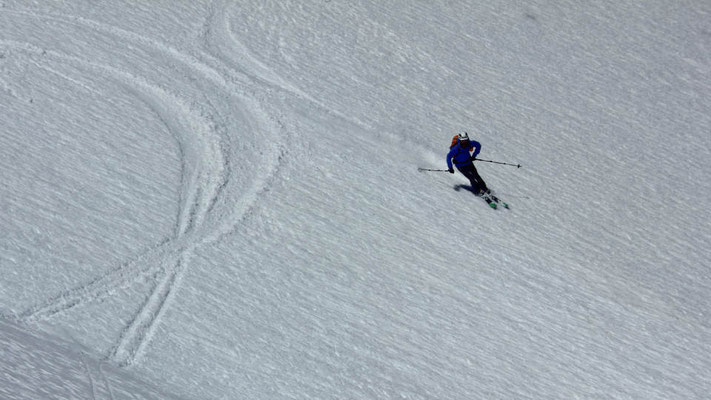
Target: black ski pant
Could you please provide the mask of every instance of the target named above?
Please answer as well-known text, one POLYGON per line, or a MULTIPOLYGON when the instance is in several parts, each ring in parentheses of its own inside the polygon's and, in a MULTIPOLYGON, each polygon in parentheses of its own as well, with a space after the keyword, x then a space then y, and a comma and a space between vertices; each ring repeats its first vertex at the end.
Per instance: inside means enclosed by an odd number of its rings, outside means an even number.
POLYGON ((485 183, 478 173, 472 162, 461 166, 457 166, 457 168, 470 182, 474 193, 481 194, 486 193, 489 191, 485 183))

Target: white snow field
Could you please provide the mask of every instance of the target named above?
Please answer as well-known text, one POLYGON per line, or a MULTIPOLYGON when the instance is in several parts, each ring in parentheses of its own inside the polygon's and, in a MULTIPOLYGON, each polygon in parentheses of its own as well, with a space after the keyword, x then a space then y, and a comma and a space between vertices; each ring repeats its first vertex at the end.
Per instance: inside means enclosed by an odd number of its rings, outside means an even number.
POLYGON ((709 399, 711 388, 711 2, 705 0, 553 1, 349 1, 344 0, 280 1, 1 1, 0 15, 0 398, 10 399, 709 399), (523 164, 522 168, 477 162, 482 177, 512 209, 493 210, 466 190, 454 190, 467 181, 460 173, 418 172, 417 167, 443 169, 451 137, 463 130, 482 143, 481 158, 523 164))

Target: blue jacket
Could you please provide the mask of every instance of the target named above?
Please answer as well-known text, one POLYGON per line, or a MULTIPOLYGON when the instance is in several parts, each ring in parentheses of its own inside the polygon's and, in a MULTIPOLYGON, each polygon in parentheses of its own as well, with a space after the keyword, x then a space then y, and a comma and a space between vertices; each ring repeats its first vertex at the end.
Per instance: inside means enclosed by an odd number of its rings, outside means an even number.
POLYGON ((470 146, 467 148, 462 147, 460 141, 452 147, 447 155, 447 162, 448 168, 452 169, 452 159, 454 159, 454 163, 457 167, 461 167, 470 163, 472 159, 476 157, 479 153, 481 149, 480 143, 474 140, 470 140, 470 146), (470 155, 469 153, 473 148, 474 152, 470 155))

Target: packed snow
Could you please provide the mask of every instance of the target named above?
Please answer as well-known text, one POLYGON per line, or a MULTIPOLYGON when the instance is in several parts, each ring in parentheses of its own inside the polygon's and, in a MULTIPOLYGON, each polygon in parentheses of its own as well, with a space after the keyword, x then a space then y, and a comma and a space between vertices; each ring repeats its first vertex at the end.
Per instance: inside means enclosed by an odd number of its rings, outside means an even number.
POLYGON ((10 399, 66 398, 107 399, 569 399, 573 398, 704 399, 711 391, 711 3, 706 1, 342 1, 89 1, 56 2, 1 0, 0 15, 0 397, 10 399), (417 168, 444 169, 451 136, 464 131, 482 144, 481 158, 518 164, 523 168, 476 162, 483 179, 512 208, 493 210, 462 186, 463 175, 417 168))

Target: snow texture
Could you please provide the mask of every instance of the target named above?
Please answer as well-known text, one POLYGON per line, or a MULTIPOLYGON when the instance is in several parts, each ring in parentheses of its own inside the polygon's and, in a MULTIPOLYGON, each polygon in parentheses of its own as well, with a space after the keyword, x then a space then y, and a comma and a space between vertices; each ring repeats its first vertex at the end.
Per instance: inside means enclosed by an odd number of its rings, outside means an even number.
POLYGON ((0 395, 4 399, 70 398, 301 399, 572 399, 704 399, 711 393, 711 178, 711 3, 704 1, 344 1, 96 1, 48 2, 4 0, 0 3, 0 395), (482 177, 512 209, 494 211, 461 187, 463 176, 419 171, 418 167, 442 169, 451 136, 463 130, 482 143, 482 158, 514 163, 524 168, 476 163, 482 177))

